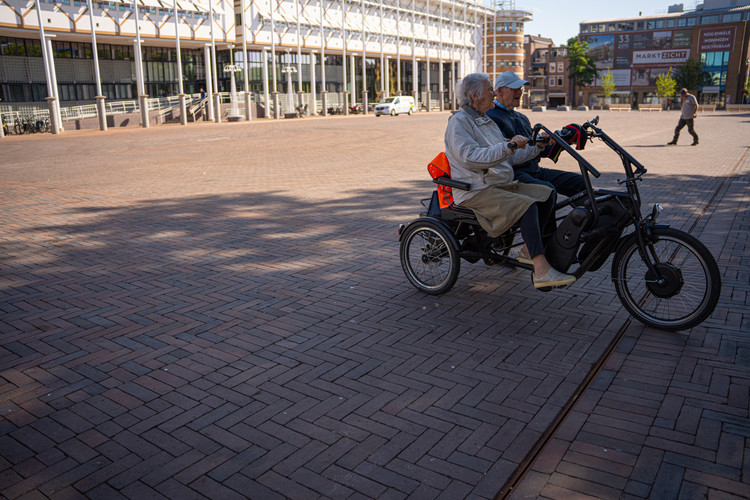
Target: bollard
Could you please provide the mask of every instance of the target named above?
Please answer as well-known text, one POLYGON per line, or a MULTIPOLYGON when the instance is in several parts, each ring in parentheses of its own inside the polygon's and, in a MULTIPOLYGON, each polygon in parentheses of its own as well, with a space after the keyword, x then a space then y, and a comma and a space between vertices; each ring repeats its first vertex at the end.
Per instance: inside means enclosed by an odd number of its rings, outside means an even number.
POLYGON ((247 91, 244 92, 245 106, 245 116, 247 121, 251 121, 252 118, 251 113, 251 93, 247 91))
POLYGON ((186 96, 183 92, 179 95, 180 121, 181 125, 187 125, 187 115, 186 100, 186 96))
POLYGON ((214 121, 217 123, 221 123, 222 119, 221 114, 221 96, 218 92, 213 95, 214 101, 214 121))
POLYGON ((149 128, 149 124, 148 105, 147 100, 148 96, 147 94, 143 94, 139 96, 139 102, 141 121, 141 125, 145 128, 149 128))
POLYGON ((107 131, 106 109, 105 102, 106 96, 96 96, 96 102, 97 112, 99 121, 100 131, 107 131))

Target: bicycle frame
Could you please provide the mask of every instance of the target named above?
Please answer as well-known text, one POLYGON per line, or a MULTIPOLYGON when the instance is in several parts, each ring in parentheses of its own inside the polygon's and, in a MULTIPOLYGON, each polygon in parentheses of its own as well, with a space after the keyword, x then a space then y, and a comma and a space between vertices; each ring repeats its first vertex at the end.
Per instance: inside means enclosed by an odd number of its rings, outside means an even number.
MULTIPOLYGON (((624 184, 628 194, 633 201, 631 212, 631 221, 638 240, 639 251, 643 260, 651 271, 660 277, 660 274, 654 263, 656 259, 651 255, 647 255, 647 236, 650 228, 657 227, 668 227, 668 225, 660 225, 656 226, 655 222, 661 207, 657 204, 650 215, 644 218, 641 211, 641 197, 637 184, 647 172, 646 168, 612 138, 601 129, 597 127, 598 117, 582 125, 583 130, 588 134, 586 140, 596 138, 601 140, 620 157, 626 177, 625 180, 617 180, 618 184, 624 184)), ((590 174, 597 178, 602 174, 593 165, 556 133, 541 124, 536 124, 533 129, 534 132, 530 142, 535 142, 540 131, 546 132, 552 140, 577 161, 582 174, 586 191, 558 203, 555 207, 555 211, 567 206, 577 205, 584 197, 591 208, 593 218, 592 227, 596 227, 600 214, 599 203, 623 194, 606 190, 595 190, 591 182, 590 174)), ((594 231, 581 235, 584 240, 596 235, 594 231)), ((602 228, 602 232, 607 228, 602 228)))

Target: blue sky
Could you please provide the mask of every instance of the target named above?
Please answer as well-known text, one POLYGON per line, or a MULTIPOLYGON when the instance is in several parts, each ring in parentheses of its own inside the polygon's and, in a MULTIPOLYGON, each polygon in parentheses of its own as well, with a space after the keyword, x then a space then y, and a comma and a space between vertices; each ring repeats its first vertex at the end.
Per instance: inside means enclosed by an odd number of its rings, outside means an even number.
POLYGON ((586 20, 622 17, 636 17, 641 12, 645 15, 652 15, 658 13, 666 13, 669 6, 681 2, 686 10, 691 10, 695 8, 695 0, 665 0, 649 1, 639 0, 623 1, 601 0, 588 0, 569 2, 558 0, 515 0, 516 10, 532 11, 534 20, 525 24, 524 30, 525 34, 545 36, 551 38, 556 45, 565 44, 569 38, 578 34, 579 23, 586 20))

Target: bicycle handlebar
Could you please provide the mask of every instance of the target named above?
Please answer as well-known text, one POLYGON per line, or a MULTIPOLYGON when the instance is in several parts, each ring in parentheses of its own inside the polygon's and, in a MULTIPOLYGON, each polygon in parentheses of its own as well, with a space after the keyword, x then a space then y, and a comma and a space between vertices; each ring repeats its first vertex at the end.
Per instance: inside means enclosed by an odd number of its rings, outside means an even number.
POLYGON ((625 160, 635 167, 633 174, 635 177, 639 177, 647 173, 647 169, 634 158, 618 144, 613 140, 601 129, 597 127, 599 120, 599 116, 597 116, 593 119, 586 122, 583 126, 584 130, 593 130, 595 136, 603 140, 609 147, 615 151, 625 160))
POLYGON ((580 165, 584 168, 592 175, 597 178, 601 176, 601 173, 575 150, 555 132, 553 132, 541 124, 536 124, 533 129, 532 138, 531 136, 530 143, 536 144, 539 133, 542 130, 549 135, 549 140, 553 141, 561 147, 580 163, 580 165))

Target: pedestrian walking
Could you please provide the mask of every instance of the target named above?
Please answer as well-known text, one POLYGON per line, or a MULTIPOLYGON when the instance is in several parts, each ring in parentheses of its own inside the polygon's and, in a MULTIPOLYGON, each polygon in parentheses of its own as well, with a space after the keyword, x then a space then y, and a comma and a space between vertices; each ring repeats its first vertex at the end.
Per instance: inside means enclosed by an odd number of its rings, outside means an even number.
POLYGON ((680 132, 686 124, 688 128, 688 132, 693 136, 693 142, 691 145, 695 146, 699 144, 699 138, 694 129, 694 120, 697 114, 698 104, 695 96, 689 93, 687 89, 682 88, 680 92, 681 98, 681 115, 677 127, 675 128, 673 140, 666 144, 671 145, 676 145, 679 137, 680 132))

